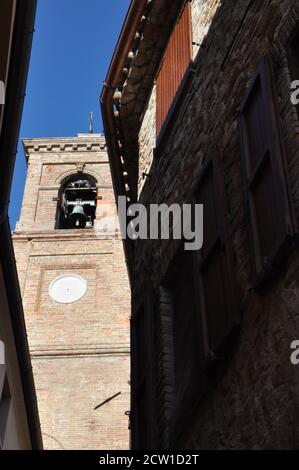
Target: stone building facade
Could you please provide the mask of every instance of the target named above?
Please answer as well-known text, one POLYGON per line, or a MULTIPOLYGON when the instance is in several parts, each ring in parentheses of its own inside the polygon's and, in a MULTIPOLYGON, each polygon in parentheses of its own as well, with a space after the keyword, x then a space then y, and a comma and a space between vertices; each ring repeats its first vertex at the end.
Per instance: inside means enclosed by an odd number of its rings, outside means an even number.
POLYGON ((115 207, 109 166, 104 138, 96 134, 81 134, 73 138, 25 139, 24 146, 28 167, 28 172, 21 214, 13 238, 36 387, 43 439, 45 449, 126 449, 129 445, 128 420, 130 368, 129 363, 129 287, 121 240, 103 223, 104 219, 115 214, 115 207), (81 223, 68 225, 68 216, 81 223), (90 209, 93 216, 85 217, 90 209), (112 399, 99 407, 104 401, 112 399))
POLYGON ((189 254, 183 251, 178 240, 149 240, 125 241, 132 286, 132 381, 131 412, 133 448, 242 449, 283 449, 298 448, 298 391, 299 369, 291 363, 291 343, 299 337, 298 309, 299 277, 298 230, 299 209, 298 172, 298 111, 291 101, 291 82, 299 78, 299 6, 297 0, 238 0, 234 2, 213 0, 153 0, 132 2, 102 93, 102 107, 116 195, 126 195, 128 204, 138 201, 145 205, 196 202, 204 204, 204 243, 201 251, 189 254), (187 28, 192 40, 187 57, 185 39, 178 32, 187 28), (170 91, 184 60, 189 59, 182 77, 170 91), (164 117, 161 130, 157 131, 157 116, 163 106, 164 117), (167 107, 161 98, 162 94, 172 95, 167 107), (174 43, 178 56, 171 52, 174 43), (164 72, 169 81, 160 79, 164 72))

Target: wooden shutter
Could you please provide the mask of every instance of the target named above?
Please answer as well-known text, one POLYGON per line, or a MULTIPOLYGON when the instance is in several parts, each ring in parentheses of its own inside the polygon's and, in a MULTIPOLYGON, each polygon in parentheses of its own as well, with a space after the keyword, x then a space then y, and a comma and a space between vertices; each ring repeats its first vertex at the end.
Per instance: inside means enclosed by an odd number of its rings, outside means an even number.
POLYGON ((223 174, 219 153, 214 151, 205 164, 202 171, 195 197, 196 203, 203 204, 204 216, 204 239, 203 248, 197 253, 196 262, 196 272, 198 287, 196 291, 198 295, 199 316, 201 320, 201 326, 204 354, 206 358, 216 358, 217 354, 225 349, 226 343, 239 321, 237 296, 232 251, 227 223, 223 174))
POLYGON ((190 2, 187 1, 181 16, 172 34, 161 66, 156 81, 157 102, 156 115, 156 131, 158 136, 169 111, 171 105, 190 62, 192 58, 192 40, 191 17, 191 9, 190 2))
POLYGON ((176 255, 163 282, 163 293, 169 316, 172 316, 172 342, 167 344, 173 357, 169 364, 173 376, 172 403, 170 408, 172 412, 171 420, 170 439, 171 446, 175 446, 180 433, 190 418, 193 411, 194 406, 201 397, 205 384, 203 378, 203 355, 201 350, 200 335, 200 325, 196 307, 196 289, 194 271, 194 254, 190 251, 185 251, 182 246, 176 255))
POLYGON ((154 445, 155 426, 154 411, 153 386, 152 347, 152 325, 153 303, 153 294, 151 289, 146 290, 144 306, 132 317, 131 324, 131 363, 132 397, 131 408, 132 450, 141 450, 152 449, 154 445))
POLYGON ((169 448, 170 440, 171 423, 173 410, 174 378, 173 329, 173 296, 170 290, 162 286, 157 289, 155 297, 154 318, 153 326, 154 346, 155 382, 155 390, 157 430, 157 440, 159 449, 169 448))
POLYGON ((294 233, 294 221, 290 206, 284 162, 283 147, 279 119, 277 113, 271 74, 270 61, 268 57, 264 57, 260 64, 257 73, 241 107, 240 120, 241 146, 241 157, 245 183, 245 188, 248 222, 248 230, 250 238, 251 248, 252 273, 254 287, 258 287, 283 261, 290 246, 291 237, 294 233))

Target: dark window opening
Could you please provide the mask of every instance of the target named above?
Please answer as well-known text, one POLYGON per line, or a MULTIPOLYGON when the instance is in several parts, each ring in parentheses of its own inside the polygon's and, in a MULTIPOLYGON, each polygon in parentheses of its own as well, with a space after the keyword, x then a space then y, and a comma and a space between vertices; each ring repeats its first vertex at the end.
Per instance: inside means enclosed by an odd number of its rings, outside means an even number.
POLYGON ((77 174, 66 181, 61 187, 59 192, 58 201, 56 221, 56 229, 78 229, 93 228, 96 215, 97 190, 95 178, 82 174, 77 174))
POLYGON ((294 33, 291 38, 288 50, 288 56, 290 71, 292 81, 293 80, 299 80, 299 23, 296 28, 294 33))
POLYGON ((132 365, 131 371, 133 406, 131 413, 132 439, 131 446, 133 450, 140 449, 154 449, 154 415, 152 395, 153 391, 152 374, 153 376, 152 367, 151 347, 152 333, 152 294, 151 289, 146 289, 145 297, 145 301, 141 308, 133 314, 131 324, 131 343, 132 365))
POLYGON ((168 369, 166 376, 170 388, 172 384, 172 394, 167 393, 165 408, 171 411, 170 434, 170 443, 175 443, 177 430, 181 429, 190 416, 194 404, 201 394, 204 381, 202 375, 203 352, 201 344, 202 330, 197 309, 196 292, 196 282, 194 270, 194 254, 181 248, 175 257, 164 280, 162 292, 160 288, 159 309, 159 316, 163 315, 166 306, 168 313, 168 327, 166 332, 168 345, 173 353, 172 362, 169 356, 167 359, 168 369))

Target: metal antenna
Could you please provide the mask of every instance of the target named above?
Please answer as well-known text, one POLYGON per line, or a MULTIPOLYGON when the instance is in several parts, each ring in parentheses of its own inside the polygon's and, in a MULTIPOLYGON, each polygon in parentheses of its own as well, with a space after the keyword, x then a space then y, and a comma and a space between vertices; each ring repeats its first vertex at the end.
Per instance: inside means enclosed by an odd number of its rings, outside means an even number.
POLYGON ((89 133, 92 134, 93 134, 93 112, 90 112, 90 124, 89 133))

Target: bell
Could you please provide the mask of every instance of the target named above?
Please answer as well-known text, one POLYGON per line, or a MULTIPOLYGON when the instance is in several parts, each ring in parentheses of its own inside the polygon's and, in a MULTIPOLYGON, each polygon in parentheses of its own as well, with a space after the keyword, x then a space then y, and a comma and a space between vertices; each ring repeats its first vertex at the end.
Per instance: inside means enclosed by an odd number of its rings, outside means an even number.
POLYGON ((68 217, 68 222, 71 228, 85 228, 87 220, 87 217, 84 211, 84 209, 82 205, 76 205, 73 210, 71 214, 68 217))

